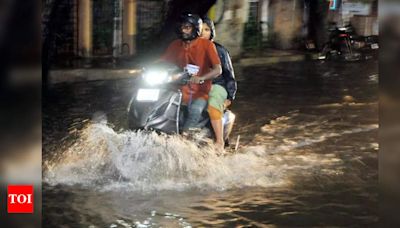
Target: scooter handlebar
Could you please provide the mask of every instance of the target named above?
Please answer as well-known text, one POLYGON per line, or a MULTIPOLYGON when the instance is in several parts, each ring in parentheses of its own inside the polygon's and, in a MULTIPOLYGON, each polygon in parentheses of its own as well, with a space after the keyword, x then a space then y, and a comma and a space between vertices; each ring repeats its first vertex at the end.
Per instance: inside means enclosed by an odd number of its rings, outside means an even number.
POLYGON ((177 74, 171 77, 173 78, 172 82, 177 84, 184 85, 188 84, 190 81, 190 76, 188 72, 182 72, 177 74))
MULTIPOLYGON (((173 77, 177 79, 173 80, 175 83, 183 85, 189 84, 191 81, 191 77, 194 77, 191 74, 186 71, 183 72, 178 74, 177 75, 177 76, 173 77)), ((205 82, 204 80, 200 80, 199 84, 203 84, 205 82)))
MULTIPOLYGON (((188 84, 192 83, 191 82, 191 77, 194 77, 189 75, 187 78, 183 78, 182 81, 185 85, 188 84)), ((204 84, 205 80, 200 80, 198 84, 204 84)))

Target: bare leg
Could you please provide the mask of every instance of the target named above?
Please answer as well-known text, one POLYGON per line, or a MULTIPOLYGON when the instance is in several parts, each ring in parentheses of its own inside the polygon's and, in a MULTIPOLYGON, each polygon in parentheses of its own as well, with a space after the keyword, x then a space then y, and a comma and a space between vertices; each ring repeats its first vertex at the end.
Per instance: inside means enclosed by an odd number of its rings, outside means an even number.
POLYGON ((219 148, 222 149, 224 148, 223 130, 223 126, 222 119, 218 119, 216 120, 211 120, 211 124, 213 128, 215 135, 216 139, 216 143, 219 148))

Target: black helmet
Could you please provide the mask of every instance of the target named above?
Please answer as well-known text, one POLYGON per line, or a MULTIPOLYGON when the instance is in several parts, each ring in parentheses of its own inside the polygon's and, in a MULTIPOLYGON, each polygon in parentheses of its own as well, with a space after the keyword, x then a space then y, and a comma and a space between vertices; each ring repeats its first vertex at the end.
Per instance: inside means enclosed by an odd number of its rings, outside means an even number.
POLYGON ((189 14, 182 14, 180 17, 180 18, 177 29, 177 33, 179 38, 185 40, 192 40, 200 36, 201 32, 202 23, 203 23, 200 17, 194 14, 193 14, 187 13, 189 14), (190 37, 184 37, 183 34, 181 27, 181 26, 186 23, 188 23, 194 26, 192 27, 194 28, 190 37))
POLYGON ((215 35, 216 35, 215 32, 215 28, 214 23, 211 19, 207 17, 203 17, 203 23, 206 23, 210 29, 211 31, 210 40, 214 39, 215 35))

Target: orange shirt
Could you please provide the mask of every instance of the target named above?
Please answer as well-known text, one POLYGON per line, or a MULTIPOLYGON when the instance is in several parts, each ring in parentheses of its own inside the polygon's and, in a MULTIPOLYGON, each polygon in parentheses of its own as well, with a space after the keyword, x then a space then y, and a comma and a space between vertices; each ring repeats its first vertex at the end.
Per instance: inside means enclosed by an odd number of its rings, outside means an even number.
MULTIPOLYGON (((217 64, 221 64, 214 44, 210 41, 205 39, 198 38, 187 43, 179 39, 176 40, 171 43, 164 54, 161 59, 171 63, 175 64, 180 67, 183 68, 188 64, 196 65, 200 67, 199 72, 197 76, 200 77, 205 74, 209 72, 213 66, 217 64)), ((211 87, 212 80, 208 80, 201 84, 193 84, 182 86, 183 100, 187 104, 190 98, 190 93, 192 93, 192 100, 200 98, 207 100, 209 91, 211 87)))

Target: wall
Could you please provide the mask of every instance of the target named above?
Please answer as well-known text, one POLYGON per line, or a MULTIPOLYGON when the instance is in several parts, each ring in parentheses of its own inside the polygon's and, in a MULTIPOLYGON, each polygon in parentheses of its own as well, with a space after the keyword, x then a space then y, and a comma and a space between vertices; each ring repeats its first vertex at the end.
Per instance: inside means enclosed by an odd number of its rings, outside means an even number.
POLYGON ((246 22, 248 11, 248 0, 225 0, 225 9, 223 8, 224 4, 224 0, 218 0, 215 10, 217 20, 223 12, 223 17, 221 21, 216 26, 216 35, 215 41, 216 41, 224 45, 229 51, 232 57, 235 58, 239 57, 241 53, 241 48, 243 39, 243 35, 244 23, 246 22))
POLYGON ((303 5, 301 0, 276 0, 271 2, 270 8, 273 20, 272 25, 272 32, 275 38, 273 43, 276 48, 285 49, 290 49, 295 47, 296 40, 301 36, 301 32, 303 20, 303 5))

